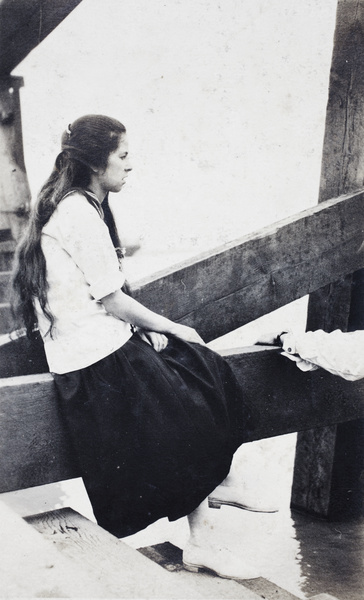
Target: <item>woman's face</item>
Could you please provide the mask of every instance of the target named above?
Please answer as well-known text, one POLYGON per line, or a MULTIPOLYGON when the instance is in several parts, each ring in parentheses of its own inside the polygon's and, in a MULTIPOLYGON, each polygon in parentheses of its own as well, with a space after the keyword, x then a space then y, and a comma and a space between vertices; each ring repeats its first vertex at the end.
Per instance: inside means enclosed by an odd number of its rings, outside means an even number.
POLYGON ((128 144, 126 134, 122 134, 119 145, 117 149, 109 155, 108 162, 105 170, 101 170, 94 175, 94 176, 102 191, 105 195, 109 192, 119 192, 125 183, 125 180, 132 168, 130 162, 128 151, 128 144))

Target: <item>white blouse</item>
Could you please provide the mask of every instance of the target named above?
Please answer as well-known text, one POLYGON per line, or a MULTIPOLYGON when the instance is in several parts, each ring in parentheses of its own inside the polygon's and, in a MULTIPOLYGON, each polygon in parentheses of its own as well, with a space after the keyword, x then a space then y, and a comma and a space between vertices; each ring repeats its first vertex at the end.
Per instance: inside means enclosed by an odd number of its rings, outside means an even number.
POLYGON ((360 379, 364 377, 364 330, 360 330, 352 332, 343 332, 338 330, 328 333, 320 330, 297 334, 293 334, 289 333, 283 337, 284 342, 283 346, 284 354, 289 358, 297 362, 297 366, 303 370, 309 370, 314 368, 321 367, 328 371, 345 379, 352 381, 360 379))
MULTIPOLYGON (((48 222, 43 228, 41 242, 46 262, 48 289, 47 296, 48 306, 55 319, 54 326, 50 334, 50 322, 41 310, 38 300, 36 304, 39 329, 44 342, 45 351, 50 371, 60 374, 84 368, 104 358, 123 345, 132 335, 130 324, 118 319, 106 311, 100 300, 122 287, 125 278, 119 267, 119 262, 106 225, 97 209, 92 205, 82 193, 75 191, 67 195, 60 203, 48 222)), ((94 195, 95 203, 99 203, 94 195)))

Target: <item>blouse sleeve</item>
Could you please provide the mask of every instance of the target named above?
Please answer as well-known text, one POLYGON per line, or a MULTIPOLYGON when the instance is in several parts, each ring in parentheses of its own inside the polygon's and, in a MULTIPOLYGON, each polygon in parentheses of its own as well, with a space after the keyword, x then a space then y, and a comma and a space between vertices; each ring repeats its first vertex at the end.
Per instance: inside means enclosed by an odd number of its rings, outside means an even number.
POLYGON ((121 288, 125 281, 125 277, 119 268, 119 262, 106 225, 96 210, 82 194, 76 193, 66 197, 57 208, 54 229, 58 240, 63 248, 71 257, 83 274, 90 287, 90 293, 95 299, 99 300, 121 288))
POLYGON ((298 354, 301 358, 345 379, 352 381, 360 379, 364 377, 364 330, 360 330, 347 333, 337 330, 331 333, 320 330, 297 335, 287 334, 284 338, 283 350, 288 354, 298 354))

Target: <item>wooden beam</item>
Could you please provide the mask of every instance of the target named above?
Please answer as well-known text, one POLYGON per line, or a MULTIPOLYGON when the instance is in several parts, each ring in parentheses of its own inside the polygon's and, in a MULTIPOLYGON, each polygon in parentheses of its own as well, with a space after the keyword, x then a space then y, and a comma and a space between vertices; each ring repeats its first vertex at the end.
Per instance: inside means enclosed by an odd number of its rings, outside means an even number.
MULTIPOLYGON (((148 307, 175 320, 195 327, 206 341, 214 339, 311 292, 364 265, 364 228, 361 216, 364 204, 364 191, 351 195, 328 201, 236 241, 144 279, 132 285, 134 296, 148 307)), ((0 356, 3 366, 0 370, 0 376, 7 376, 7 369, 12 368, 6 355, 13 350, 6 347, 0 349, 0 356)), ((4 306, 4 320, 6 316, 8 308, 4 306)), ((1 285, 6 286, 6 275, 1 285)))
POLYGON ((364 191, 337 199, 330 200, 241 239, 133 284, 132 288, 136 298, 148 307, 173 319, 195 327, 205 340, 209 341, 299 298, 364 266, 364 254, 363 250, 364 228, 363 219, 364 191))
POLYGON ((4 436, 0 444, 1 449, 0 486, 1 491, 8 491, 25 488, 70 478, 77 477, 78 473, 72 461, 72 455, 58 412, 54 384, 50 373, 41 375, 30 375, 23 377, 4 379, 0 381, 1 398, 0 403, 0 426, 4 436))
POLYGON ((25 335, 18 338, 10 338, 8 335, 0 336, 0 378, 18 377, 19 376, 46 373, 50 372, 45 355, 44 346, 39 334, 34 340, 29 340, 25 335))
POLYGON ((134 296, 152 310, 195 327, 206 341, 214 339, 311 292, 347 274, 364 265, 364 225, 361 217, 364 204, 364 191, 337 199, 328 201, 224 246, 184 262, 131 284, 134 296))
POLYGON ((59 0, 55 1, 33 0, 0 0, 0 76, 9 75, 14 68, 46 37, 71 13, 82 0, 59 0))
MULTIPOLYGON (((364 380, 356 382, 347 382, 322 370, 306 373, 299 371, 294 363, 282 357, 272 348, 253 347, 235 351, 227 351, 222 353, 235 371, 243 386, 245 400, 251 403, 260 417, 253 439, 261 439, 299 430, 349 421, 364 416, 364 380)), ((0 493, 58 481, 78 476, 78 471, 72 459, 72 453, 58 412, 54 383, 49 374, 0 379, 0 493)))
POLYGON ((269 348, 250 347, 232 351, 228 350, 221 352, 234 370, 244 390, 244 397, 255 409, 260 418, 254 433, 254 439, 261 439, 336 423, 345 422, 364 416, 364 379, 356 382, 346 381, 321 369, 310 372, 303 372, 291 361, 281 356, 277 350, 269 348))

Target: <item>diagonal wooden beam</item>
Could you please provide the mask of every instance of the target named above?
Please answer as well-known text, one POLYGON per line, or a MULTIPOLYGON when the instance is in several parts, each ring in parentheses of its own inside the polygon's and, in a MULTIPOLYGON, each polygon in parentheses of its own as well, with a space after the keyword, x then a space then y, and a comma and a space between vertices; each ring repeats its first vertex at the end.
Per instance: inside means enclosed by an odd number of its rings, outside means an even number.
MULTIPOLYGON (((194 326, 206 341, 210 341, 311 292, 363 266, 364 262, 364 225, 362 217, 364 204, 364 191, 349 196, 328 201, 225 246, 216 249, 134 283, 132 287, 135 297, 148 307, 173 319, 194 326)), ((0 347, 0 359, 4 353, 0 347)))
POLYGON ((82 0, 0 0, 0 77, 9 75, 14 68, 46 37, 67 17, 82 0))
POLYGON ((330 200, 225 246, 213 250, 132 285, 135 297, 150 308, 173 319, 195 327, 206 341, 214 339, 346 275, 364 266, 363 242, 364 238, 363 210, 364 204, 364 191, 334 200, 330 200))

